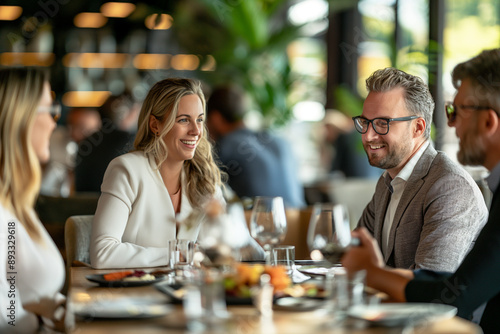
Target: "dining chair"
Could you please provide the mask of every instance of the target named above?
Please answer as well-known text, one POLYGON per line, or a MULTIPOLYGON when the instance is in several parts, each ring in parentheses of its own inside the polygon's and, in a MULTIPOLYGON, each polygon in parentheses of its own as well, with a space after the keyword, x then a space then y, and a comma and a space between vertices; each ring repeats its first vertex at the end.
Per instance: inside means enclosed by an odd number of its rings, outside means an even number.
POLYGON ((90 264, 90 242, 92 222, 94 215, 74 215, 76 216, 71 216, 66 220, 65 227, 65 244, 67 268, 77 263, 82 264, 80 263, 90 264))
POLYGON ((66 295, 70 282, 70 272, 72 266, 90 266, 90 243, 92 222, 94 215, 73 215, 66 219, 64 230, 64 239, 66 260, 65 258, 66 266, 66 277, 65 284, 61 292, 66 295))
MULTIPOLYGON (((310 259, 310 256, 307 244, 307 234, 310 218, 312 211, 312 207, 306 207, 301 209, 295 208, 286 208, 285 212, 287 223, 287 233, 281 245, 291 245, 295 246, 295 258, 301 260, 310 259)), ((245 210, 245 216, 249 229, 250 227, 250 222, 252 211, 250 210, 245 210)))

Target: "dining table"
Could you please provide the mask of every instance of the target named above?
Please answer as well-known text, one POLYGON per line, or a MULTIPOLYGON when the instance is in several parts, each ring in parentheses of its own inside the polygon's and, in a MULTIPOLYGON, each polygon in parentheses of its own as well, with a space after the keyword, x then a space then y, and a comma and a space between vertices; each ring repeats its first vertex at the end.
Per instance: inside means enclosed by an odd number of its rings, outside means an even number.
MULTIPOLYGON (((227 305, 228 317, 216 326, 208 326, 203 328, 192 326, 191 320, 186 317, 182 303, 172 303, 172 298, 162 292, 153 284, 140 286, 118 287, 111 287, 101 286, 87 278, 119 270, 99 270, 83 266, 81 267, 71 267, 67 304, 66 327, 68 333, 89 334, 139 333, 144 334, 169 333, 175 334, 198 333, 220 333, 263 334, 284 333, 288 334, 299 333, 345 333, 362 334, 395 333, 459 334, 482 333, 479 326, 471 322, 455 316, 434 319, 414 324, 411 328, 375 326, 367 326, 366 322, 346 320, 341 327, 332 322, 332 314, 321 308, 304 311, 275 308, 269 316, 261 315, 253 305, 227 305), (112 301, 126 303, 130 300, 156 304, 161 306, 160 313, 137 317, 133 316, 102 316, 98 314, 82 314, 78 308, 83 302, 87 305, 101 301, 112 301)), ((147 272, 160 269, 158 268, 140 268, 147 272)))

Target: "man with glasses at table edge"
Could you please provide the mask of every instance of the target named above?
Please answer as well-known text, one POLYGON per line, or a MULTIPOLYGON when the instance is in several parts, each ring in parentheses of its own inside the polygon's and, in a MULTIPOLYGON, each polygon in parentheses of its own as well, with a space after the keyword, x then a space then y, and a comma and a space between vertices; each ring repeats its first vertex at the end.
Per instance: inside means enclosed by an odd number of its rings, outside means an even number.
POLYGON ((378 242, 386 265, 396 268, 413 269, 426 269, 451 272, 455 270, 472 246, 477 235, 487 220, 487 207, 479 187, 467 171, 450 159, 445 153, 436 151, 430 141, 430 127, 434 105, 433 100, 428 88, 420 78, 393 68, 386 68, 375 72, 367 79, 366 84, 369 93, 364 103, 362 116, 353 117, 355 127, 362 135, 362 142, 371 165, 386 170, 377 183, 375 193, 365 209, 358 223, 358 227, 365 227, 378 242))

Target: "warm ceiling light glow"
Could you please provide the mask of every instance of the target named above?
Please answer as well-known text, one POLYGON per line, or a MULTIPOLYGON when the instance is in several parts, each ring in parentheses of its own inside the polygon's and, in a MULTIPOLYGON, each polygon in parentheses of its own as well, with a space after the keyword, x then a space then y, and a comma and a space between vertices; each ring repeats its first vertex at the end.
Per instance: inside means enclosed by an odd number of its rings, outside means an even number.
POLYGON ((100 9, 102 14, 107 17, 112 17, 123 18, 128 16, 134 11, 136 7, 135 5, 131 3, 117 2, 107 2, 102 5, 100 9))
POLYGON ((148 29, 155 30, 165 30, 169 29, 172 25, 173 20, 172 16, 171 16, 167 14, 153 14, 146 17, 145 21, 145 25, 148 29))
POLYGON ((130 60, 130 55, 121 53, 67 53, 63 58, 63 65, 67 67, 95 68, 122 68, 126 67, 130 60))
POLYGON ((0 20, 10 21, 15 20, 21 16, 22 12, 22 7, 18 6, 0 6, 0 20))
POLYGON ((133 64, 137 69, 145 70, 162 69, 166 69, 170 68, 169 63, 171 55, 167 54, 139 54, 134 57, 133 64))
POLYGON ((65 106, 70 107, 100 107, 112 93, 109 91, 71 91, 66 93, 62 97, 62 102, 65 106))
POLYGON ((82 12, 75 16, 74 20, 74 24, 76 27, 83 28, 99 28, 105 25, 106 24, 108 19, 100 13, 90 12, 82 12))
POLYGON ((203 71, 214 71, 216 68, 216 62, 215 58, 211 55, 208 55, 205 60, 205 62, 202 66, 201 69, 203 71))
POLYGON ((171 65, 173 69, 178 70, 195 70, 199 65, 199 59, 197 56, 193 55, 180 54, 172 57, 171 61, 171 65))
POLYGON ((51 66, 54 62, 55 58, 55 54, 51 53, 23 52, 6 52, 0 54, 0 65, 7 66, 15 66, 19 65, 28 66, 44 66, 42 67, 51 66))

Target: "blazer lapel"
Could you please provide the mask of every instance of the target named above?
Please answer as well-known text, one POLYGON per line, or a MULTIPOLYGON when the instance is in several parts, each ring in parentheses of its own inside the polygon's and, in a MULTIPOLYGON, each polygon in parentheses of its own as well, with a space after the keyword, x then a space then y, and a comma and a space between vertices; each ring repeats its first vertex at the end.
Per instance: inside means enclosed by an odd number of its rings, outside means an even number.
POLYGON ((403 215, 407 208, 412 202, 420 189, 424 183, 424 178, 428 173, 434 159, 438 152, 430 145, 429 145, 415 166, 414 169, 407 182, 399 203, 394 216, 389 235, 388 245, 386 254, 384 254, 384 261, 387 263, 394 249, 396 229, 401 222, 403 215))

